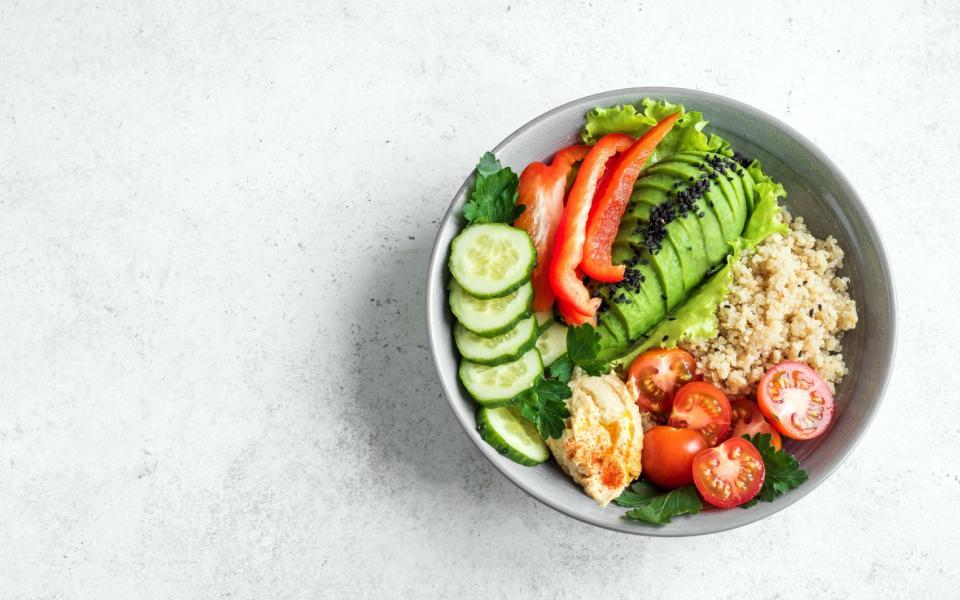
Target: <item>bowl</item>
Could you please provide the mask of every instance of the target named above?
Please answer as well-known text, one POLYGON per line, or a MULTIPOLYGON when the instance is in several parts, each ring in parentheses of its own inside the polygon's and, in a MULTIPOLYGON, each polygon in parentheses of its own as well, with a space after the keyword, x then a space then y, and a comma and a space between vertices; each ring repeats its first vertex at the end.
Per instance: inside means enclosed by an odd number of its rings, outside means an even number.
MULTIPOLYGON (((826 435, 808 442, 787 441, 786 448, 797 456, 809 476, 807 482, 770 503, 762 502, 747 510, 707 510, 699 514, 674 518, 672 523, 658 527, 629 521, 614 503, 602 509, 551 461, 533 468, 520 466, 499 454, 481 439, 475 429, 475 404, 457 380, 458 355, 452 339, 453 318, 446 301, 447 263, 450 242, 462 227, 461 211, 474 177, 469 177, 456 193, 440 225, 431 256, 427 284, 427 325, 433 360, 449 405, 466 433, 485 457, 503 474, 524 491, 558 511, 592 525, 627 533, 652 536, 685 536, 719 532, 758 521, 785 508, 811 492, 831 474, 853 450, 878 411, 892 365, 896 338, 894 286, 882 243, 864 205, 837 166, 801 134, 776 119, 748 105, 718 95, 679 88, 651 87, 610 91, 579 99, 544 113, 508 136, 492 150, 503 164, 519 172, 527 163, 549 159, 557 150, 576 141, 586 113, 594 107, 637 102, 644 97, 664 99, 701 112, 710 123, 707 129, 725 137, 738 151, 761 160, 767 173, 786 187, 791 214, 803 216, 811 232, 820 238, 833 234, 846 254, 843 274, 851 278, 849 291, 858 306, 859 325, 844 335, 842 344, 849 372, 835 390, 836 410, 833 423, 826 435)), ((477 140, 477 156, 485 149, 483 140, 477 140)))

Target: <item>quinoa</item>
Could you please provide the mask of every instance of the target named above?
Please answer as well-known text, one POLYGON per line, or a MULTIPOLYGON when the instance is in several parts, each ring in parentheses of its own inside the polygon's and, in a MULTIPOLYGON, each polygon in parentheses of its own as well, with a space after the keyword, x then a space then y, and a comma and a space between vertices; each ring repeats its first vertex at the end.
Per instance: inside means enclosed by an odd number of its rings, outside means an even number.
POLYGON ((784 221, 790 226, 787 235, 774 234, 732 266, 733 280, 729 294, 718 309, 719 334, 716 338, 691 342, 687 346, 705 377, 732 395, 750 395, 766 370, 784 360, 796 360, 808 364, 833 388, 847 372, 841 352, 841 334, 857 325, 856 305, 847 292, 848 279, 836 274, 842 268, 844 253, 832 236, 820 241, 809 233, 801 217, 793 218, 784 210, 784 221))

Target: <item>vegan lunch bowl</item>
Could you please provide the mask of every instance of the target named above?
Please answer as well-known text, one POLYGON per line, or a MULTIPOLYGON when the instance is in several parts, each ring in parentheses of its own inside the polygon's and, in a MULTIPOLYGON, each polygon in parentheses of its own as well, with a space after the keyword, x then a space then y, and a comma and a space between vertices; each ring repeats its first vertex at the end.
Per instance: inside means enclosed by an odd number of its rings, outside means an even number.
POLYGON ((431 261, 428 300, 430 339, 440 377, 454 412, 483 452, 515 483, 554 508, 595 525, 647 535, 682 535, 718 531, 757 520, 793 502, 825 478, 852 449, 878 407, 893 354, 894 336, 892 285, 880 243, 865 211, 841 173, 807 141, 781 123, 740 103, 700 92, 650 88, 605 93, 568 104, 531 122, 481 158, 444 219, 431 261))

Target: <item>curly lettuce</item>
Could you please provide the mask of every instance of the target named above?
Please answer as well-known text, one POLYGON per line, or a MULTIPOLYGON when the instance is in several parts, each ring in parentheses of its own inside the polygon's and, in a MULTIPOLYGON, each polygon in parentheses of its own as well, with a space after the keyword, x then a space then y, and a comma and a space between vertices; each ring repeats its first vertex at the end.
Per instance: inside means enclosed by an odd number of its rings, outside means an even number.
POLYGON ((655 163, 667 155, 683 151, 702 151, 713 152, 728 156, 733 156, 733 152, 728 142, 714 134, 707 135, 702 131, 708 123, 700 112, 694 111, 687 112, 682 105, 660 100, 645 98, 636 106, 631 104, 608 107, 597 107, 587 113, 582 138, 585 143, 592 144, 605 135, 611 133, 625 133, 637 138, 665 117, 680 111, 681 116, 672 129, 660 143, 650 159, 650 163, 655 163))

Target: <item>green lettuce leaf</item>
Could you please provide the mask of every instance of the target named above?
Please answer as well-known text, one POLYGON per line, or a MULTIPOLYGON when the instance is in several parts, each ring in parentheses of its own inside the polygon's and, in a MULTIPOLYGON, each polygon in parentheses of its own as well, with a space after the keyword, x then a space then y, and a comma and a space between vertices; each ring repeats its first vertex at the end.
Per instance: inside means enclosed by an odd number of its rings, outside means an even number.
POLYGON ((629 490, 625 490, 615 501, 619 506, 632 509, 625 514, 632 520, 658 525, 670 523, 672 517, 685 514, 695 514, 701 511, 703 506, 694 486, 690 485, 665 492, 658 490, 645 481, 641 481, 633 484, 629 490))
POLYGON ((715 152, 728 156, 733 156, 732 148, 726 141, 714 134, 708 135, 702 132, 708 123, 699 111, 686 112, 682 105, 645 98, 636 106, 628 104, 609 107, 597 107, 587 114, 582 138, 585 143, 592 144, 605 135, 617 132, 639 137, 663 118, 677 112, 682 114, 668 135, 659 143, 649 162, 657 162, 667 155, 678 152, 692 150, 715 152))
POLYGON ((656 124, 657 119, 642 112, 638 112, 636 106, 628 104, 609 107, 597 107, 587 113, 585 126, 581 136, 584 142, 588 144, 593 144, 606 134, 618 132, 625 133, 637 137, 656 124))
POLYGON ((786 234, 790 228, 781 220, 781 209, 778 203, 778 199, 787 195, 781 184, 774 182, 767 177, 767 181, 755 184, 755 189, 758 199, 740 239, 744 247, 751 249, 774 233, 786 234))

